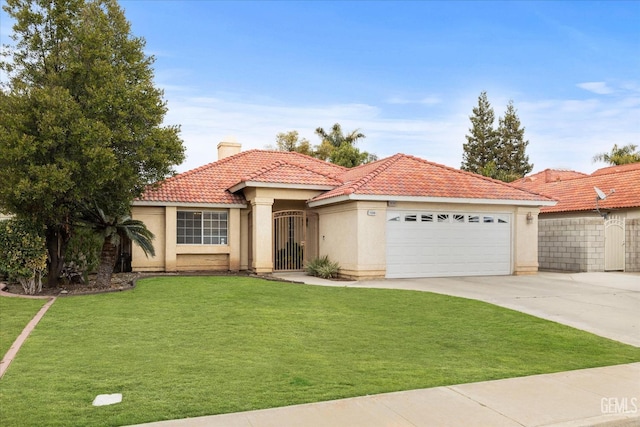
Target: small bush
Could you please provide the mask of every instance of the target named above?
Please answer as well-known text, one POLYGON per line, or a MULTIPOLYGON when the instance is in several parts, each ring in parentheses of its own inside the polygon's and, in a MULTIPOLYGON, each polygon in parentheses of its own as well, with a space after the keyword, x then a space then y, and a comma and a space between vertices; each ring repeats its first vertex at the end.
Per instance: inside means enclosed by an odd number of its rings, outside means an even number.
POLYGON ((331 261, 327 255, 323 257, 317 258, 309 262, 304 270, 310 275, 327 279, 337 278, 340 267, 338 262, 331 261))
POLYGON ((62 273, 63 277, 67 283, 75 282, 88 283, 88 274, 96 271, 99 261, 99 255, 104 240, 101 236, 86 228, 82 227, 76 227, 66 249, 65 256, 65 261, 62 273))
POLYGON ((41 278, 46 269, 47 254, 45 241, 40 228, 25 221, 13 218, 5 221, 0 221, 0 271, 8 277, 10 281, 16 281, 21 284, 26 294, 32 295, 42 290, 41 278))

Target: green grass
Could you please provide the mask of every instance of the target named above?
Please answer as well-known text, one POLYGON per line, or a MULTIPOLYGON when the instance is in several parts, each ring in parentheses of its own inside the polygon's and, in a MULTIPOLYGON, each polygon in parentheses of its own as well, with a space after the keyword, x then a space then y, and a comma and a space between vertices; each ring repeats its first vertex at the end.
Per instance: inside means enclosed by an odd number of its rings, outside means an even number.
POLYGON ((10 297, 0 297, 0 359, 4 356, 18 336, 27 324, 47 301, 43 299, 30 299, 10 297))
POLYGON ((0 383, 0 424, 10 426, 112 426, 288 405, 346 397, 640 361, 640 349, 574 329, 481 302, 422 292, 304 286, 236 277, 167 277, 142 280, 134 291, 58 299, 30 337, 0 383), (104 393, 123 393, 123 403, 99 408, 90 406, 95 395, 104 393))

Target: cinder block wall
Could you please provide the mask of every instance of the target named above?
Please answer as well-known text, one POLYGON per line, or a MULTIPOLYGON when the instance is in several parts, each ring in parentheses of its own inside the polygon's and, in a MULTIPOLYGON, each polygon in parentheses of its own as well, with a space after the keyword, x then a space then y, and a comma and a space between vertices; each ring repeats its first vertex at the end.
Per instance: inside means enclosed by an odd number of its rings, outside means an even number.
POLYGON ((625 266, 625 271, 630 272, 640 272, 640 219, 627 219, 625 226, 626 231, 625 240, 626 253, 625 266))
POLYGON ((539 252, 539 268, 548 270, 577 271, 587 272, 604 270, 604 223, 602 218, 575 218, 571 219, 539 219, 539 236, 538 240, 539 252))

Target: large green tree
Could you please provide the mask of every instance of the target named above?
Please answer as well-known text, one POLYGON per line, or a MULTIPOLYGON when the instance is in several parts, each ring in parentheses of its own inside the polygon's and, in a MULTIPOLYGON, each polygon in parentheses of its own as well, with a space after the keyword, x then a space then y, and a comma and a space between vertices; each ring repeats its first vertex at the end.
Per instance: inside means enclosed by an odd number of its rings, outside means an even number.
POLYGON ((114 216, 125 214, 134 198, 140 195, 145 186, 173 173, 173 167, 184 160, 184 150, 177 126, 162 126, 166 109, 162 91, 154 87, 152 65, 155 59, 144 54, 144 39, 131 35, 131 28, 116 0, 7 0, 4 9, 15 21, 12 37, 15 44, 0 64, 9 77, 0 92, 0 188, 0 209, 45 225, 49 262, 49 284, 55 284, 63 265, 65 248, 73 231, 79 206, 97 204, 114 216))
POLYGON ((296 130, 293 130, 288 132, 278 133, 276 136, 276 145, 275 150, 280 151, 296 152, 310 156, 313 156, 313 149, 309 141, 305 138, 301 138, 296 130))
POLYGON ((638 145, 630 144, 620 147, 615 143, 610 153, 599 153, 593 157, 593 162, 604 162, 613 165, 620 165, 640 162, 640 151, 637 151, 638 145))
POLYGON ((522 177, 531 171, 533 167, 525 151, 530 141, 524 139, 525 128, 522 126, 512 101, 508 105, 504 116, 499 118, 498 128, 494 129, 495 113, 488 100, 487 93, 483 90, 478 99, 478 105, 473 108, 473 114, 470 119, 472 125, 466 138, 468 143, 463 144, 463 161, 460 169, 508 182, 522 177))

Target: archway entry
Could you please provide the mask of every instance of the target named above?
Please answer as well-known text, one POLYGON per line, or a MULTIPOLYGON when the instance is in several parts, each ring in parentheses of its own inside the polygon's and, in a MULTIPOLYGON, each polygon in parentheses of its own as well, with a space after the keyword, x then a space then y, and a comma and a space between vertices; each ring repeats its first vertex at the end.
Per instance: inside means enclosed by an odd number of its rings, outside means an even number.
POLYGON ((306 237, 306 215, 305 211, 299 210, 287 210, 273 213, 274 271, 298 271, 304 269, 306 237))

